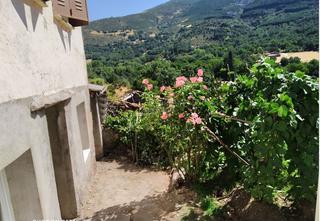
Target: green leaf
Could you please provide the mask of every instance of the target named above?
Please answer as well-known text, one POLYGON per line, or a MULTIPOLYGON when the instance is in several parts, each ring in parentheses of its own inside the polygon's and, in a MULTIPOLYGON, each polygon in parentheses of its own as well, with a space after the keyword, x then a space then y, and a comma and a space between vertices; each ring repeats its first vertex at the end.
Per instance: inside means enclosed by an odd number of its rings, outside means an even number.
POLYGON ((281 117, 286 117, 288 114, 288 108, 286 106, 282 105, 278 108, 278 116, 281 117))
POLYGON ((303 78, 305 75, 302 71, 298 70, 295 72, 295 75, 299 78, 303 78))

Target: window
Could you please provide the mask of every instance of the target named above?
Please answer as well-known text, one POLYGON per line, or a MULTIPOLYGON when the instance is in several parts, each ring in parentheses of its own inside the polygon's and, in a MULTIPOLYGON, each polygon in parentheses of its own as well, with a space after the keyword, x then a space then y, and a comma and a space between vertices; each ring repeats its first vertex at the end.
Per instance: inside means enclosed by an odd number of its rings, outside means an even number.
POLYGON ((88 128, 86 113, 85 107, 85 103, 84 102, 80 104, 77 107, 78 122, 81 139, 83 154, 85 161, 87 161, 90 152, 88 128))
POLYGON ((14 221, 14 218, 12 206, 10 197, 8 185, 6 175, 4 170, 0 170, 0 221, 14 221))
POLYGON ((89 20, 88 19, 87 4, 86 0, 52 0, 53 10, 54 14, 56 18, 59 17, 64 20, 66 21, 73 26, 80 26, 87 25, 89 20))

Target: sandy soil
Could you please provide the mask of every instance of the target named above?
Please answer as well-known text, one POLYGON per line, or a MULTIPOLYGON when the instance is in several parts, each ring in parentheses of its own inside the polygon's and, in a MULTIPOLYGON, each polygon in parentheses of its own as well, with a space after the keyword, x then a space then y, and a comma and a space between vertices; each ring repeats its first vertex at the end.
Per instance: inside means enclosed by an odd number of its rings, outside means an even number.
POLYGON ((283 57, 287 58, 294 57, 298 57, 300 58, 302 62, 308 62, 314 59, 319 60, 319 53, 315 51, 307 51, 303 52, 299 52, 285 53, 281 53, 279 58, 278 56, 277 58, 277 62, 280 62, 283 57))
POLYGON ((104 221, 108 220, 121 221, 140 221, 163 220, 178 221, 188 212, 188 208, 187 204, 188 198, 193 198, 192 193, 188 194, 182 190, 169 193, 167 192, 170 180, 168 174, 164 172, 140 168, 126 161, 116 160, 107 160, 103 162, 97 162, 97 168, 96 173, 89 187, 88 193, 85 198, 85 202, 82 206, 80 220, 91 221, 104 221))

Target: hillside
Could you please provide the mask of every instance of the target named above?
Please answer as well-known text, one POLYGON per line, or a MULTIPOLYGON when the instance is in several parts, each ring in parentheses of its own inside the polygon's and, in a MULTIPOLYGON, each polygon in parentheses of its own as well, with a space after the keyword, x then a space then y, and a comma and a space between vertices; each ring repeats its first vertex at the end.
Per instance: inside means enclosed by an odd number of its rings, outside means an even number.
MULTIPOLYGON (((135 62, 142 64, 153 61, 161 57, 171 63, 180 56, 194 53, 199 49, 204 50, 209 54, 219 57, 226 57, 231 50, 233 58, 234 57, 250 63, 255 59, 252 55, 267 51, 313 51, 318 50, 318 3, 314 0, 192 0, 172 0, 166 3, 141 13, 123 17, 103 19, 93 22, 83 30, 84 34, 87 58, 101 61, 105 66, 109 66, 108 70, 121 63, 126 67, 128 62, 135 62)), ((127 70, 118 72, 118 76, 129 76, 136 73, 127 70)))
POLYGON ((173 0, 169 2, 149 10, 143 13, 117 18, 110 18, 92 22, 84 31, 87 53, 90 58, 97 58, 118 49, 124 49, 135 52, 133 56, 124 56, 127 58, 134 57, 140 54, 141 49, 150 54, 158 54, 157 43, 161 43, 163 39, 179 44, 181 40, 192 47, 201 47, 207 44, 216 42, 225 43, 224 40, 228 39, 230 43, 238 42, 239 38, 252 38, 258 44, 268 50, 274 49, 291 50, 312 50, 317 49, 317 5, 315 0, 270 0, 266 1, 262 0, 227 0, 223 1, 217 0, 173 0), (268 42, 273 40, 281 42, 286 39, 286 44, 281 43, 273 45, 276 48, 271 48, 268 42), (150 52, 149 48, 149 43, 155 46, 150 52), (105 47, 103 49, 99 48, 101 46, 105 47), (306 39, 307 35, 311 38, 306 39))

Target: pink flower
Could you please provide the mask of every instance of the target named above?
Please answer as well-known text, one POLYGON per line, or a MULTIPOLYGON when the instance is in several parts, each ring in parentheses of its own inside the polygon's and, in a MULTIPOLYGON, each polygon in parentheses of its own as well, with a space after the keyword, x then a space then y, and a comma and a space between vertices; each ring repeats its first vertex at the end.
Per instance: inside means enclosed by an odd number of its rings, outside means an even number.
POLYGON ((193 96, 189 95, 187 99, 189 100, 193 100, 193 96))
POLYGON ((198 114, 196 113, 192 113, 191 116, 193 118, 198 118, 198 114))
POLYGON ((198 83, 196 82, 201 83, 203 82, 203 77, 191 77, 190 80, 192 83, 198 83))
POLYGON ((144 79, 142 82, 142 84, 146 85, 150 84, 149 83, 148 79, 144 79))
POLYGON ((198 77, 191 77, 190 80, 192 83, 196 83, 198 81, 198 77))
POLYGON ((182 87, 184 85, 187 80, 187 78, 183 76, 180 76, 176 78, 176 87, 182 87))
POLYGON ((200 77, 204 76, 203 75, 203 70, 202 69, 198 69, 198 71, 197 75, 200 77))
POLYGON ((190 117, 188 118, 186 122, 188 123, 192 123, 194 125, 198 124, 198 125, 202 123, 202 119, 199 117, 197 113, 192 113, 190 117))
POLYGON ((166 89, 166 87, 165 86, 161 86, 160 88, 160 92, 163 93, 166 89))
POLYGON ((203 77, 198 77, 197 80, 197 82, 202 83, 203 81, 203 77))
POLYGON ((170 97, 174 97, 175 94, 174 93, 170 93, 169 96, 170 97))
POLYGON ((203 102, 206 98, 205 96, 200 96, 200 98, 203 102))
POLYGON ((146 85, 148 90, 151 91, 153 89, 153 85, 152 84, 148 84, 146 85))
POLYGON ((183 119, 185 117, 184 113, 180 113, 179 115, 179 119, 183 119))
POLYGON ((187 78, 184 76, 180 76, 176 78, 176 81, 187 81, 187 78))
POLYGON ((183 81, 179 80, 181 81, 176 81, 176 85, 174 86, 178 87, 182 87, 185 83, 185 81, 183 81))
POLYGON ((163 112, 161 116, 162 121, 163 120, 167 120, 169 116, 168 116, 167 112, 163 112))
POLYGON ((199 124, 198 125, 202 123, 202 119, 199 117, 194 119, 195 124, 199 124))
POLYGON ((203 89, 206 90, 208 90, 208 87, 205 85, 203 85, 203 89))

